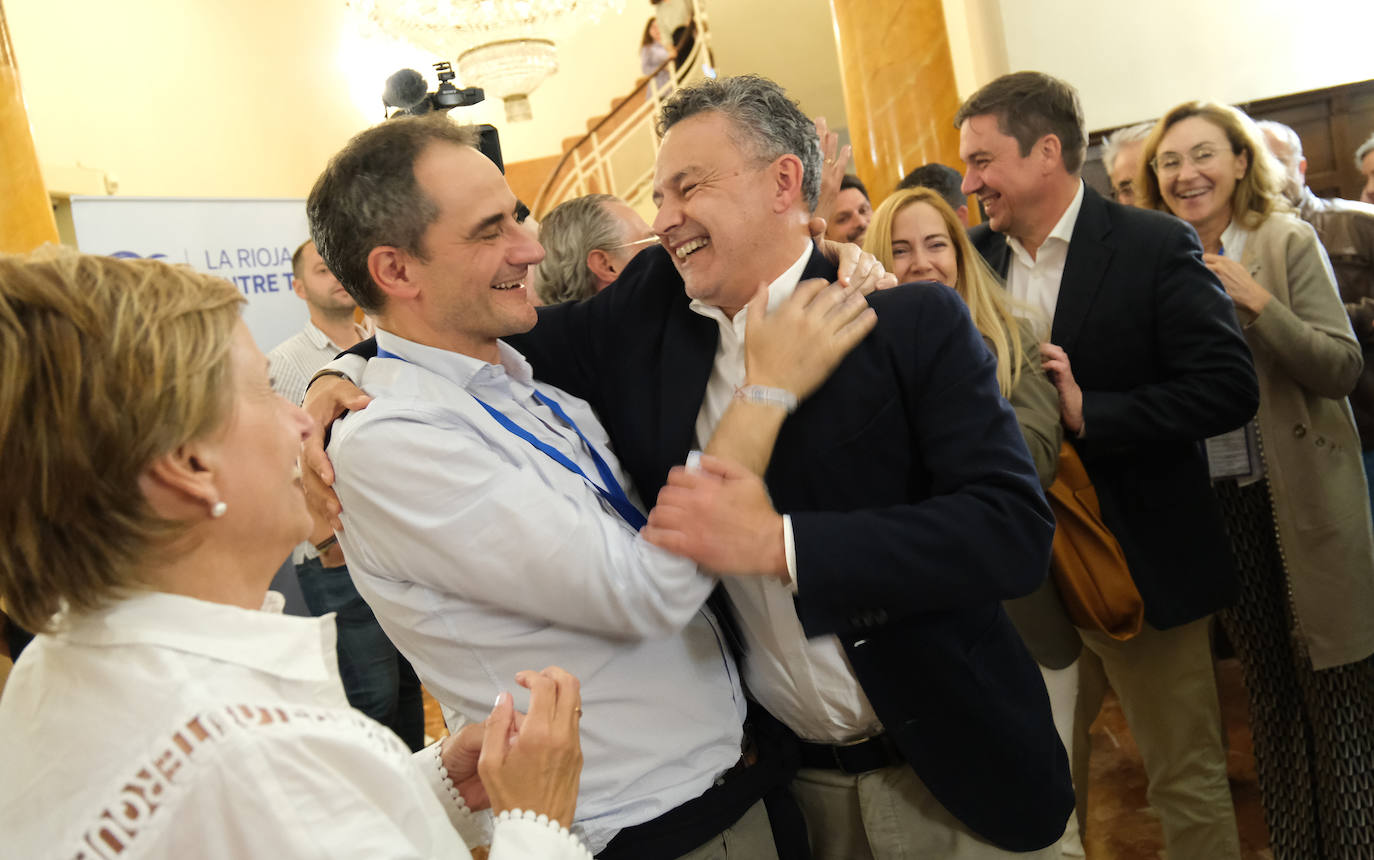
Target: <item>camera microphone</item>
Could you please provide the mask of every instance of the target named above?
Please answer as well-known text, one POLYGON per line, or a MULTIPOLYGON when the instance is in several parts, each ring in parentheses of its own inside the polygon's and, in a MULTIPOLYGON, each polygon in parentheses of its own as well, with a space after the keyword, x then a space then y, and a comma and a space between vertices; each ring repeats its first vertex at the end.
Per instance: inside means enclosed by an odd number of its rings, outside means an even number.
POLYGON ((385 106, 400 108, 403 112, 416 115, 424 114, 430 110, 431 106, 428 96, 428 85, 424 77, 418 72, 412 69, 401 69, 387 78, 382 96, 385 106))

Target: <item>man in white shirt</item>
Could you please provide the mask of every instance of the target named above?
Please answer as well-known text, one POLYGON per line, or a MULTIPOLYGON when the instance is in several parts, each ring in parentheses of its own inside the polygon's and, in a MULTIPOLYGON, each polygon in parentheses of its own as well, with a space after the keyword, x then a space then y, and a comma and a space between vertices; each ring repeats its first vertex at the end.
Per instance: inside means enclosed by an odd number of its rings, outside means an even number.
MULTIPOLYGON (((1190 226, 1167 215, 1105 201, 1080 180, 1087 140, 1081 105, 1072 86, 1042 73, 1024 72, 999 77, 969 98, 956 115, 966 172, 963 191, 978 194, 989 220, 969 232, 972 242, 992 267, 1006 278, 1008 291, 1040 318, 1044 365, 1059 390, 1066 437, 1079 453, 1098 496, 1104 521, 1120 543, 1144 605, 1146 628, 1124 643, 1100 631, 1080 630, 1086 648, 1100 659, 1142 752, 1150 782, 1148 796, 1161 817, 1169 855, 1177 860, 1239 858, 1239 842, 1226 772, 1209 635, 1210 614, 1235 600, 1234 564, 1200 442, 1244 424, 1257 409, 1258 389, 1251 358, 1228 298, 1202 262, 1199 240, 1190 226)), ((1095 704, 1083 717, 1084 731, 1096 714, 1095 704)))
POLYGON ((613 289, 584 303, 543 309, 538 327, 517 341, 539 376, 587 398, 600 414, 627 469, 644 492, 665 483, 646 535, 718 572, 769 570, 777 576, 725 580, 744 641, 743 671, 751 696, 801 739, 802 767, 792 786, 806 814, 813 850, 818 858, 892 857, 989 858, 1027 851, 1050 858, 1072 804, 1066 757, 1056 736, 1039 672, 1001 608, 1000 600, 1030 592, 1044 580, 1052 525, 1013 412, 997 390, 994 363, 955 292, 937 284, 908 285, 868 297, 878 314, 877 328, 785 424, 771 459, 750 465, 767 477, 768 496, 731 471, 723 482, 673 468, 687 449, 711 437, 746 371, 745 334, 753 339, 761 310, 747 301, 759 283, 768 283, 770 305, 806 277, 826 276, 828 265, 808 239, 807 220, 818 199, 821 157, 813 124, 776 84, 751 75, 684 87, 664 107, 654 185, 660 245, 639 255, 613 289))
MULTIPOLYGON (((771 857, 774 853, 757 767, 740 761, 745 702, 722 629, 703 603, 717 581, 686 560, 652 546, 636 534, 645 517, 601 426, 587 404, 550 385, 535 385, 523 357, 501 339, 528 330, 537 320, 524 282, 544 251, 519 222, 517 203, 497 168, 476 149, 470 132, 439 117, 398 119, 361 133, 330 162, 307 202, 312 232, 331 268, 378 325, 377 352, 362 371, 362 387, 374 400, 336 425, 331 445, 345 529, 340 532, 357 586, 437 699, 466 719, 480 719, 522 665, 556 662, 581 679, 583 774, 575 827, 594 851, 650 857, 771 857), (627 828, 645 841, 616 849, 627 828)), ((775 352, 751 351, 754 398, 740 401, 726 422, 737 432, 721 431, 708 451, 748 455, 767 450, 791 402, 809 392, 872 325, 871 315, 853 293, 810 286, 767 321, 779 324, 775 352)), ((765 325, 754 345, 769 343, 765 325)))
MULTIPOLYGON (((312 512, 313 529, 309 540, 295 548, 292 557, 303 599, 313 616, 335 613, 338 634, 336 644, 339 670, 350 704, 397 733, 413 751, 424 746, 424 716, 420 682, 408 661, 397 651, 352 583, 343 553, 328 523, 312 512)), ((293 291, 306 303, 310 317, 303 329, 277 346, 268 355, 270 377, 275 391, 299 406, 313 374, 340 353, 369 335, 354 319, 356 303, 326 266, 312 241, 306 240, 292 255, 293 291)))

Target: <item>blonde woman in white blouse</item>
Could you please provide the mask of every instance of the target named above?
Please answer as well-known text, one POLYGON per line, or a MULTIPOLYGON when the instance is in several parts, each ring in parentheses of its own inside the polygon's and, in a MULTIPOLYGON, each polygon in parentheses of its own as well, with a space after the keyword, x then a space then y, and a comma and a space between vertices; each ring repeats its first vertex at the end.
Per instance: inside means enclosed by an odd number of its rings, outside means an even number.
POLYGON ((18 623, 40 633, 16 665, 0 703, 0 828, 7 857, 162 858, 467 858, 467 845, 490 845, 490 860, 590 857, 563 825, 573 819, 580 768, 578 681, 555 667, 509 679, 531 690, 529 713, 519 722, 509 692, 499 698, 490 718, 412 756, 395 735, 347 705, 335 663, 333 617, 299 618, 273 613, 267 587, 277 567, 310 528, 294 462, 310 424, 300 410, 273 393, 264 358, 239 317, 242 296, 225 281, 153 261, 127 261, 67 254, 40 259, 0 258, 0 455, 7 473, 0 505, 0 598, 18 623))

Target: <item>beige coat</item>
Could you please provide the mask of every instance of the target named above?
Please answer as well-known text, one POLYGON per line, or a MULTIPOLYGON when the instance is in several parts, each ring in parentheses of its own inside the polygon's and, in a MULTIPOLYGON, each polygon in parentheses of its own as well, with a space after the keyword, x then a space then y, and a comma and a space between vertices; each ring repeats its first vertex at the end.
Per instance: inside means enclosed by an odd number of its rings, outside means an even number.
MULTIPOLYGON (((1016 413, 1020 427, 1043 488, 1049 488, 1057 474, 1059 453, 1063 435, 1057 391, 1042 369, 1038 342, 1031 328, 1023 323, 1021 330, 1024 363, 1021 376, 1008 398, 1016 413)), ((1004 602, 1004 606, 1032 655, 1040 665, 1056 670, 1066 668, 1078 657, 1082 642, 1064 608, 1052 575, 1037 590, 1026 596, 1004 602)))
POLYGON ((1374 534, 1358 435, 1347 398, 1364 367, 1360 347, 1353 334, 1327 259, 1311 226, 1290 215, 1273 214, 1248 238, 1241 261, 1254 279, 1275 297, 1258 316, 1237 309, 1253 354, 1261 392, 1258 416, 1263 458, 1270 483, 1277 532, 1301 630, 1316 670, 1357 661, 1374 652, 1374 534))

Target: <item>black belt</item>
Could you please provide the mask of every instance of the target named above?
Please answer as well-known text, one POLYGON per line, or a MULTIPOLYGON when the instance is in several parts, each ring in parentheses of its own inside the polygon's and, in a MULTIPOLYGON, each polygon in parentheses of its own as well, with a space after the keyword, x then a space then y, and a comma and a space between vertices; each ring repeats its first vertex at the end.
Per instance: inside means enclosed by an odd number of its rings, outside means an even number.
POLYGON ((801 767, 808 768, 840 771, 847 774, 856 775, 902 763, 904 759, 901 753, 888 735, 885 733, 851 743, 834 745, 804 741, 799 741, 801 767))
POLYGON ((763 775, 764 768, 748 766, 742 762, 718 778, 702 795, 679 806, 650 821, 622 829, 596 857, 602 860, 669 860, 690 852, 731 826, 763 796, 767 787, 759 784, 757 777, 763 775))

